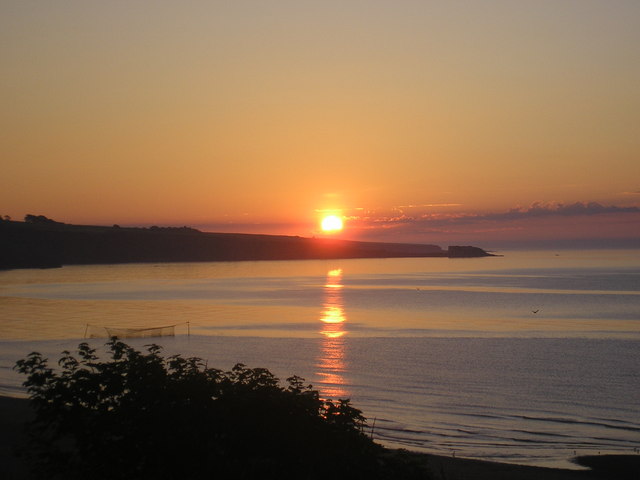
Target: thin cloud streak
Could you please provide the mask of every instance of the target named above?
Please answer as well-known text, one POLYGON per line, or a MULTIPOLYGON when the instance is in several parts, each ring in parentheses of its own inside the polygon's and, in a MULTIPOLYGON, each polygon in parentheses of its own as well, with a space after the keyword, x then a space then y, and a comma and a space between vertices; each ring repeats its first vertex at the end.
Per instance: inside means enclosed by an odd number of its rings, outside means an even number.
POLYGON ((602 205, 596 202, 578 202, 569 204, 536 202, 528 207, 518 207, 502 212, 470 213, 425 213, 418 215, 397 212, 387 215, 368 212, 367 216, 354 215, 346 221, 353 237, 364 240, 385 241, 397 241, 409 243, 470 244, 486 246, 522 244, 533 245, 551 244, 558 245, 563 242, 573 245, 591 245, 599 242, 599 246, 626 245, 636 246, 640 238, 640 208, 635 206, 602 205))
POLYGON ((459 207, 463 205, 459 203, 437 203, 435 204, 429 204, 407 205, 400 205, 393 208, 399 209, 420 208, 424 208, 447 207, 459 207))
POLYGON ((578 202, 570 204, 537 202, 526 208, 514 208, 505 212, 476 214, 472 213, 455 213, 450 214, 442 213, 435 214, 429 213, 413 216, 402 213, 394 216, 377 216, 373 213, 366 217, 354 215, 349 218, 352 222, 357 223, 360 227, 389 228, 402 225, 422 225, 426 227, 434 227, 470 224, 491 221, 505 222, 528 219, 550 217, 590 216, 608 214, 640 213, 640 207, 623 207, 612 205, 606 206, 596 202, 578 202))

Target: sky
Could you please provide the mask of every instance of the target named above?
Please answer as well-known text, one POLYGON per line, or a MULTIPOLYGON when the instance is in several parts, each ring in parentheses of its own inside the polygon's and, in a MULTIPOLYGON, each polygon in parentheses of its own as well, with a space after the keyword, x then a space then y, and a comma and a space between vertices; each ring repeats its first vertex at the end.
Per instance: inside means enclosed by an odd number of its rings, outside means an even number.
POLYGON ((21 220, 25 214, 44 215, 64 223, 191 226, 206 230, 317 236, 322 216, 334 213, 345 219, 339 238, 425 243, 499 245, 511 242, 550 244, 583 241, 640 246, 640 2, 635 0, 433 1, 257 1, 12 1, 0 0, 0 159, 0 214, 21 220))

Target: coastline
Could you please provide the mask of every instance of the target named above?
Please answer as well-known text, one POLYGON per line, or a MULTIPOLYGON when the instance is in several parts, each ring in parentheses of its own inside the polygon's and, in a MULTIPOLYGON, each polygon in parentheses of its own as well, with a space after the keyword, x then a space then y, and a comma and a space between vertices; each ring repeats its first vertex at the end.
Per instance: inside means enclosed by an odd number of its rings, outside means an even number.
POLYGON ((372 242, 345 240, 337 238, 307 238, 296 236, 220 233, 203 232, 186 227, 177 228, 173 227, 131 228, 60 224, 56 222, 34 223, 7 221, 0 221, 0 270, 27 268, 57 268, 68 265, 232 261, 293 260, 427 257, 466 258, 496 256, 475 246, 449 246, 446 250, 437 245, 372 242))
MULTIPOLYGON (((581 470, 528 466, 452 457, 446 457, 425 453, 388 449, 385 455, 401 459, 402 462, 423 467, 429 474, 429 480, 465 479, 488 480, 534 480, 542 478, 546 480, 615 479, 632 479, 640 476, 640 455, 607 455, 583 457, 577 457, 574 462, 586 468, 581 470)), ((27 478, 27 467, 16 454, 16 448, 27 439, 23 427, 33 414, 26 399, 0 396, 0 463, 3 467, 4 478, 8 480, 21 480, 27 478)))

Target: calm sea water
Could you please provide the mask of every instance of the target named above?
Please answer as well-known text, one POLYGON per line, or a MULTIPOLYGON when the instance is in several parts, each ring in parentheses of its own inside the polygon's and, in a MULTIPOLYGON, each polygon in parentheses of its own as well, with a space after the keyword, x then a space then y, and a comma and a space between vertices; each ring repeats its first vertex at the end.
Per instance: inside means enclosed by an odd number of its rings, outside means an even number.
POLYGON ((50 270, 0 271, 0 394, 23 395, 20 378, 11 369, 16 360, 37 349, 55 360, 62 349, 72 348, 86 336, 96 346, 103 344, 107 327, 138 328, 175 325, 175 337, 129 340, 139 348, 151 341, 162 344, 167 352, 201 356, 218 368, 230 368, 237 362, 269 368, 283 379, 294 373, 306 378, 327 397, 349 398, 366 414, 374 438, 393 447, 528 464, 569 466, 568 459, 575 454, 633 452, 640 444, 640 251, 508 252, 502 257, 471 259, 406 259, 81 266, 50 270))

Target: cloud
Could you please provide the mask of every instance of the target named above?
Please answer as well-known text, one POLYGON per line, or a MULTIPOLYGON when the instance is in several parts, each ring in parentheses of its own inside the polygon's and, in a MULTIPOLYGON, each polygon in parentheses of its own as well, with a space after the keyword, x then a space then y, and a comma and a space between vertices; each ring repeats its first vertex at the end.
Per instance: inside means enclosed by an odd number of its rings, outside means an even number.
POLYGON ((578 202, 566 205, 561 203, 546 203, 536 202, 526 209, 516 208, 504 213, 490 214, 486 214, 484 217, 491 220, 510 220, 526 218, 534 218, 554 216, 568 216, 628 213, 640 213, 640 208, 634 207, 605 206, 596 202, 582 203, 584 202, 578 202))
POLYGON ((463 204, 455 203, 436 203, 438 204, 430 203, 432 204, 404 205, 400 205, 392 208, 399 209, 413 209, 424 208, 445 207, 459 207, 463 204))
POLYGON ((475 214, 471 213, 448 214, 444 213, 426 213, 418 215, 411 215, 399 210, 396 215, 378 215, 371 213, 367 216, 354 215, 351 220, 363 228, 391 228, 405 226, 419 226, 435 228, 458 225, 476 224, 486 222, 506 222, 530 219, 537 219, 549 217, 563 217, 586 216, 609 214, 635 214, 640 213, 640 207, 624 207, 612 205, 606 206, 596 202, 578 202, 570 204, 537 202, 526 208, 518 207, 504 212, 475 214))
POLYGON ((527 207, 519 207, 500 212, 473 213, 469 212, 448 213, 435 209, 429 212, 387 211, 367 211, 357 212, 347 219, 348 233, 355 239, 374 241, 390 241, 414 243, 466 244, 487 245, 528 244, 537 245, 541 242, 557 245, 564 240, 574 246, 598 244, 609 246, 622 238, 625 248, 637 247, 640 230, 640 208, 635 206, 604 205, 596 202, 578 202, 569 204, 536 202, 527 207))

